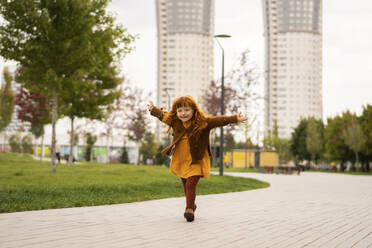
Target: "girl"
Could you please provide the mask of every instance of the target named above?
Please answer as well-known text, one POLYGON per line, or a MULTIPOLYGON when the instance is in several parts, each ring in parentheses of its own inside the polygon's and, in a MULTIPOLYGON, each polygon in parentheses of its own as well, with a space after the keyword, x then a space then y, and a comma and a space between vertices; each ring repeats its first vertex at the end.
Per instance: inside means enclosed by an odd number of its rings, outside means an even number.
POLYGON ((170 112, 163 111, 154 106, 151 100, 147 106, 152 115, 169 126, 167 133, 172 129, 173 140, 169 146, 162 151, 163 155, 172 155, 170 166, 171 172, 181 178, 186 199, 186 207, 184 216, 188 222, 194 221, 194 213, 196 209, 195 201, 196 195, 196 186, 200 178, 209 178, 210 166, 209 156, 211 155, 209 141, 209 134, 211 129, 233 123, 243 122, 248 119, 240 114, 231 116, 209 117, 205 116, 191 96, 184 96, 176 99, 173 104, 170 112))

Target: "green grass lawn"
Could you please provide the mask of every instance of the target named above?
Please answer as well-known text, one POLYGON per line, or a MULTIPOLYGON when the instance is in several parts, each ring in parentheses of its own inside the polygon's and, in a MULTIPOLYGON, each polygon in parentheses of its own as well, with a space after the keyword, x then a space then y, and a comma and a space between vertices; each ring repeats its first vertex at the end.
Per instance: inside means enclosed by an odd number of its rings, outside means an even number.
MULTIPOLYGON (((143 166, 116 164, 85 163, 71 166, 63 165, 57 165, 57 173, 50 172, 50 163, 34 160, 29 156, 17 154, 0 153, 0 212, 11 212, 46 209, 114 204, 184 196, 181 180, 169 172, 168 168, 157 166, 143 166)), ((212 176, 207 180, 202 179, 198 185, 198 195, 242 191, 268 187, 268 183, 252 179, 223 176, 212 176)))

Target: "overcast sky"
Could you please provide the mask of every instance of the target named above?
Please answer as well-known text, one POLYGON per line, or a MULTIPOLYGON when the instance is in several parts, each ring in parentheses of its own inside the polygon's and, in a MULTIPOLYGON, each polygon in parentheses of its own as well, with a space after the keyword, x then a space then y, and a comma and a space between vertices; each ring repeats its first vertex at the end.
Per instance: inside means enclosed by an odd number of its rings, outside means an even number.
MULTIPOLYGON (((324 0, 323 6, 323 118, 334 116, 348 109, 359 114, 363 105, 372 103, 372 1, 364 0, 324 0)), ((123 61, 123 70, 126 76, 144 88, 156 90, 156 72, 157 40, 155 0, 114 0, 110 5, 110 10, 117 13, 117 20, 125 26, 129 31, 140 35, 136 43, 136 50, 123 61)), ((248 48, 252 54, 252 59, 263 71, 264 53, 263 26, 261 0, 215 0, 215 34, 232 34, 232 39, 221 40, 225 50, 225 70, 229 69, 242 51, 248 48)), ((220 77, 221 55, 219 48, 215 45, 215 76, 220 77)))
MULTIPOLYGON (((347 110, 361 114, 362 105, 372 104, 372 12, 372 1, 364 0, 323 0, 323 119, 337 115, 347 110)), ((108 9, 117 14, 117 22, 128 28, 129 32, 141 36, 135 43, 136 49, 122 61, 122 70, 126 77, 137 83, 141 87, 154 92, 157 84, 156 78, 157 62, 157 40, 155 0, 113 0, 108 9)), ((247 48, 251 50, 252 59, 263 71, 264 48, 261 0, 215 0, 215 34, 230 34, 233 38, 221 40, 225 50, 225 71, 227 71, 237 59, 240 53, 247 48)), ((221 55, 219 48, 215 45, 215 77, 220 77, 221 55)), ((0 57, 0 69, 5 64, 0 57)), ((65 121, 58 121, 62 125, 67 125, 65 121)))

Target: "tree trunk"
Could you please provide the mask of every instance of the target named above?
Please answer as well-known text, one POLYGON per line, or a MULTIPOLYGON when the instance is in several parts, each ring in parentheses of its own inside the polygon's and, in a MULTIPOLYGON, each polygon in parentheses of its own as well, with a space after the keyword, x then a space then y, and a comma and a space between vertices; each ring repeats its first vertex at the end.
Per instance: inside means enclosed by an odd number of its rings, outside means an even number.
POLYGON ((137 165, 141 164, 140 163, 140 143, 138 142, 136 142, 137 150, 138 152, 137 165))
POLYGON ((52 103, 52 142, 51 147, 51 170, 52 172, 56 172, 56 153, 55 155, 56 149, 56 130, 57 112, 57 100, 56 91, 53 87, 52 96, 53 94, 52 103))
POLYGON ((356 160, 355 165, 355 167, 357 167, 359 162, 359 156, 357 151, 355 151, 356 160))
POLYGON ((92 145, 90 151, 90 157, 89 161, 92 162, 93 162, 93 157, 94 145, 92 145))
POLYGON ((315 154, 310 155, 312 156, 313 168, 315 164, 315 154))
MULTIPOLYGON (((40 157, 40 161, 42 161, 44 156, 44 131, 41 137, 41 148, 40 157)), ((44 127, 43 128, 44 130, 44 127)))
POLYGON ((72 117, 74 116, 70 117, 71 121, 71 125, 70 140, 70 150, 69 154, 68 165, 71 165, 73 161, 73 155, 74 139, 74 117, 72 117))
POLYGON ((2 149, 2 150, 0 151, 5 152, 5 140, 6 140, 5 136, 5 132, 3 132, 3 136, 2 149))
POLYGON ((110 147, 109 142, 111 134, 111 130, 108 130, 107 134, 106 143, 106 163, 110 163, 110 147))

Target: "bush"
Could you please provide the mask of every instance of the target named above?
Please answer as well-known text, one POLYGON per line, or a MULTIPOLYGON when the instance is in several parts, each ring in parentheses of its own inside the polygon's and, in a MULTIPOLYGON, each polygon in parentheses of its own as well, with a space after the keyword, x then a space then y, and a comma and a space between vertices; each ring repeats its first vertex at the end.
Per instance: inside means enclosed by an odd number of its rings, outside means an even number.
POLYGON ((32 141, 33 143, 33 138, 31 134, 29 134, 25 136, 22 139, 22 145, 23 153, 33 153, 33 146, 32 141))
POLYGON ((164 147, 160 145, 158 148, 157 152, 155 156, 155 163, 159 165, 165 165, 167 162, 167 157, 163 155, 162 155, 161 151, 165 148, 164 147))
POLYGON ((121 155, 120 159, 120 163, 128 164, 129 162, 128 153, 125 146, 123 146, 122 154, 121 155))
POLYGON ((18 132, 17 134, 14 134, 10 136, 9 140, 9 144, 11 148, 11 151, 14 152, 21 152, 21 136, 18 132))

